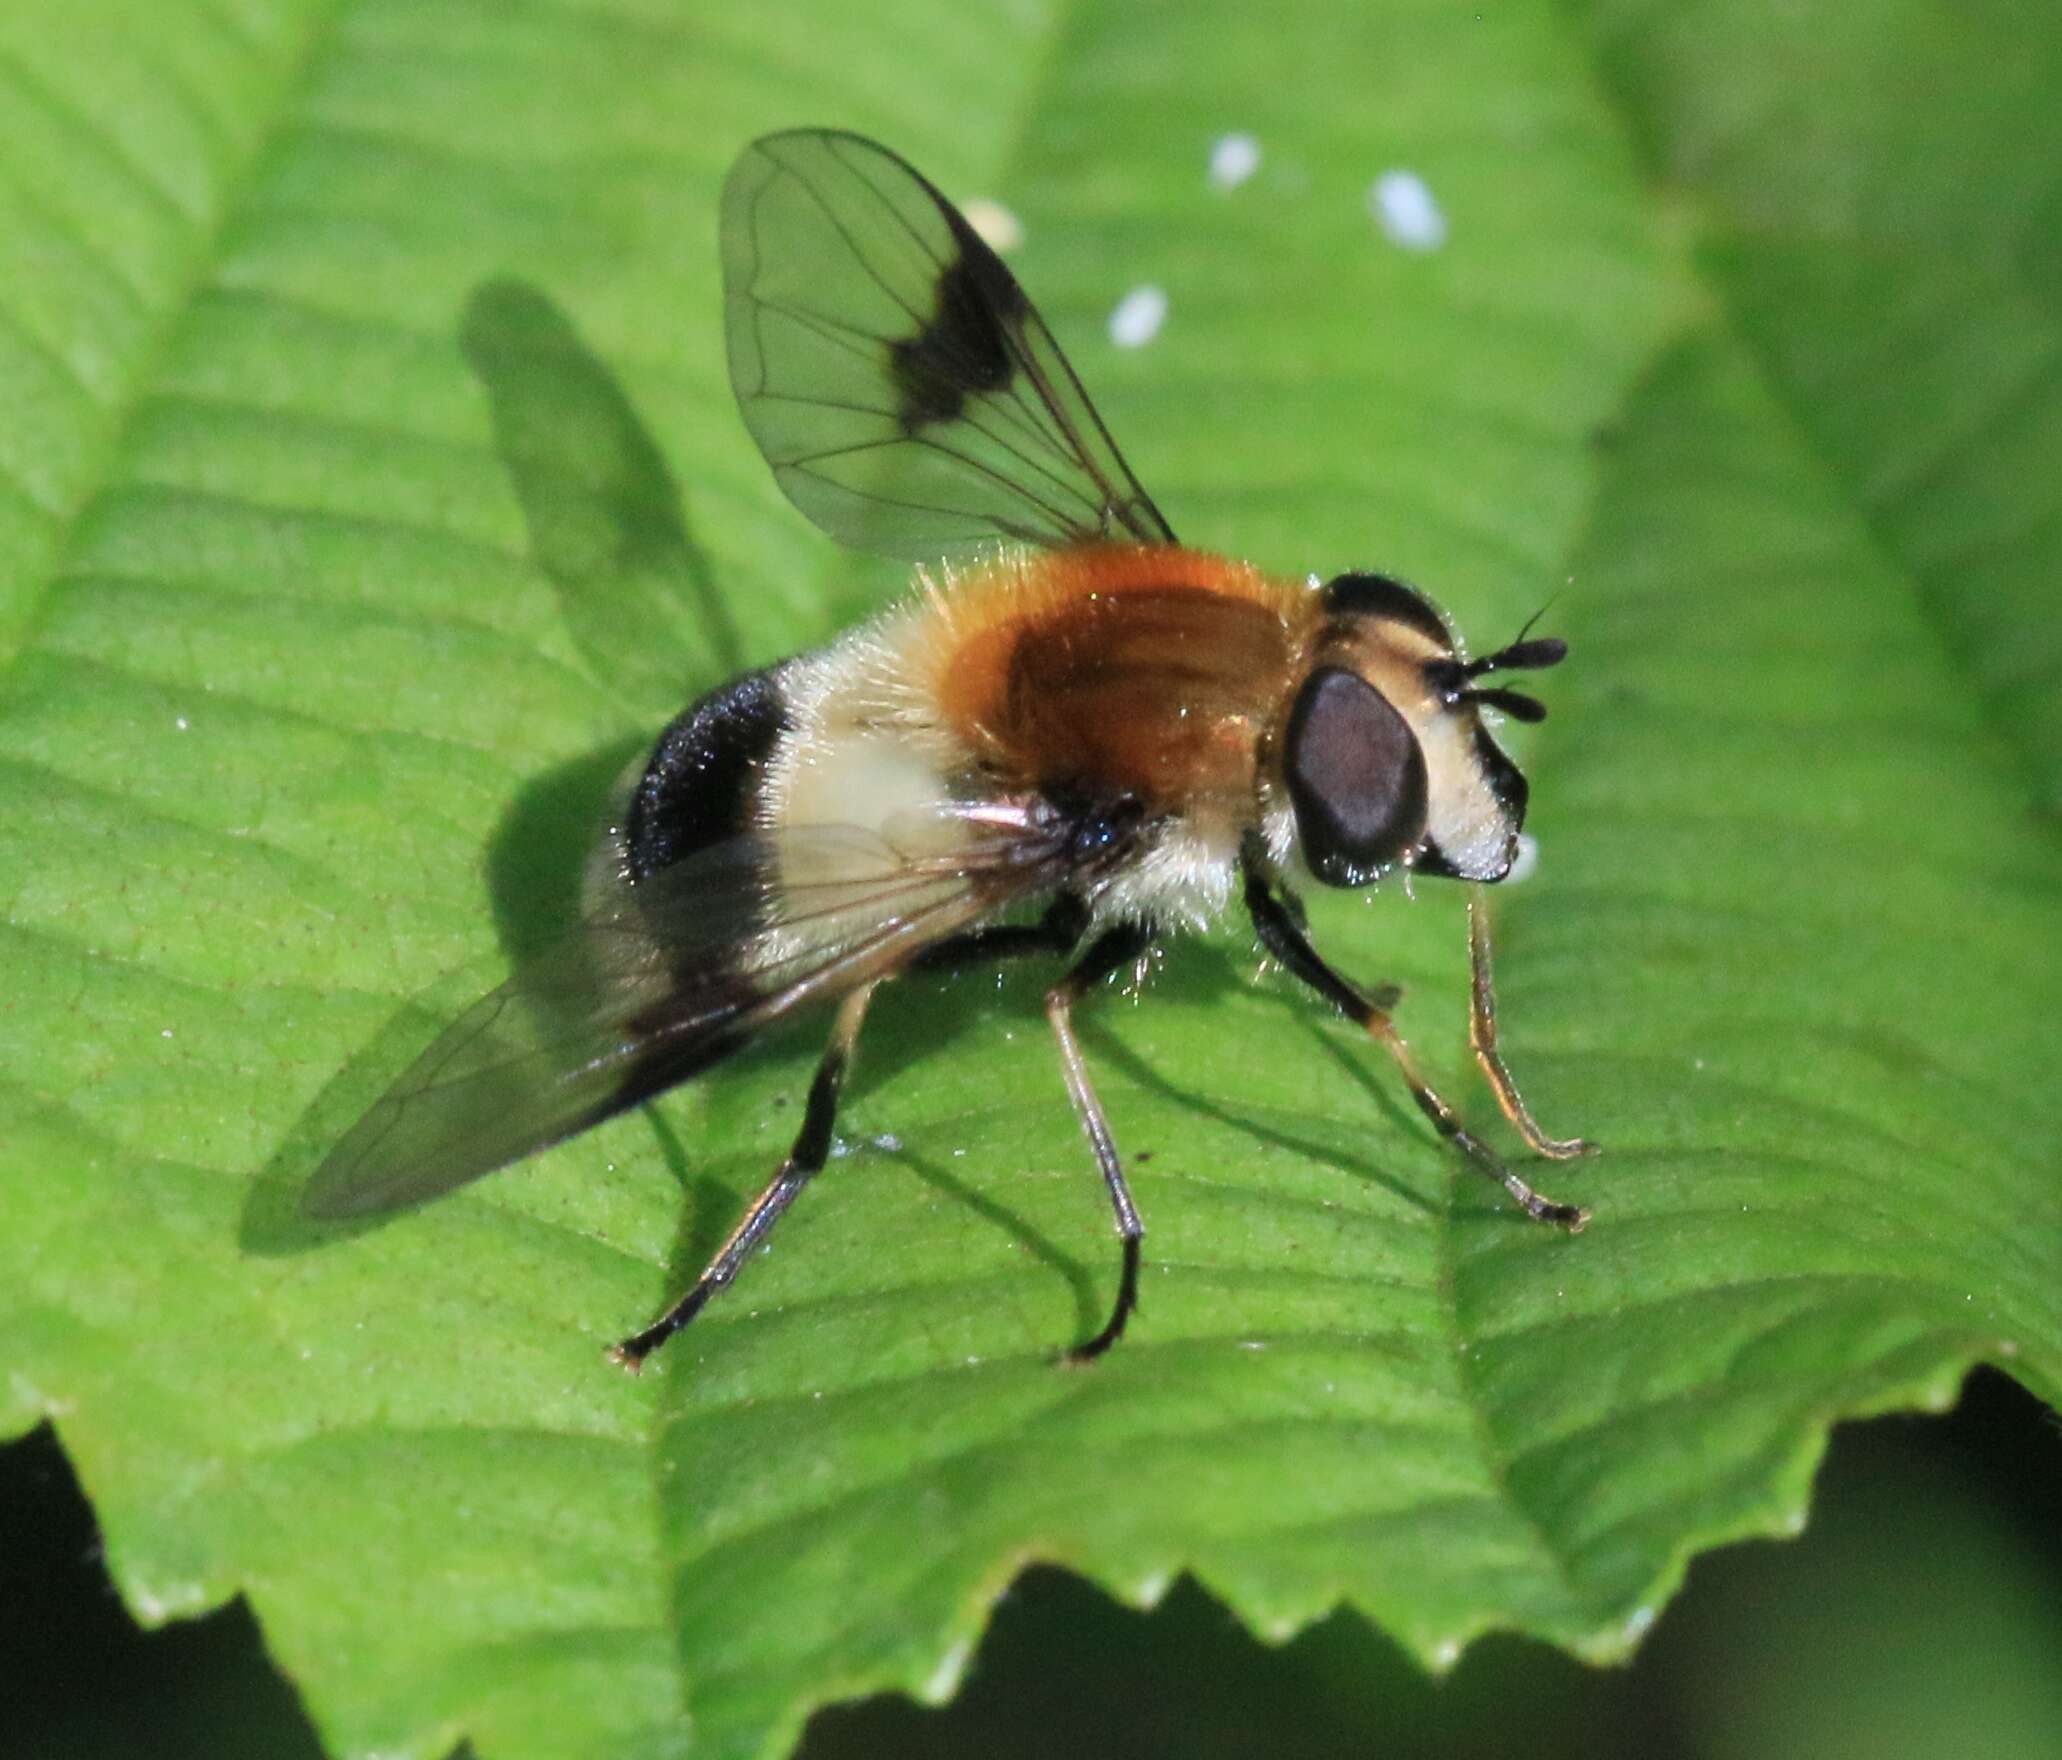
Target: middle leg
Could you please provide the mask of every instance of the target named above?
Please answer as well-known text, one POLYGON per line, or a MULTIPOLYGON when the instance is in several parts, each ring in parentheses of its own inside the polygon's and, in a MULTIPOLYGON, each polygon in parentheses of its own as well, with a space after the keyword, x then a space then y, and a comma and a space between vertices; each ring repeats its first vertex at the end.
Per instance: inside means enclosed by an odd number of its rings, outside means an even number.
POLYGON ((1094 1091, 1071 1019, 1072 1007, 1103 978, 1140 958, 1152 946, 1152 932, 1142 924, 1123 924, 1106 931, 1091 944, 1078 962, 1046 996, 1046 1010, 1057 1040, 1067 1089, 1108 1190, 1122 1252, 1121 1286, 1109 1320, 1092 1338, 1066 1352, 1067 1361, 1086 1362, 1104 1353, 1117 1341, 1137 1306, 1143 1227, 1123 1173, 1121 1162, 1098 1097, 1094 1091))
POLYGON ((1090 913, 1077 894, 1062 892, 1035 924, 994 925, 962 932, 920 952, 909 964, 907 970, 952 972, 1039 954, 1065 955, 1076 946, 1087 928, 1090 913))

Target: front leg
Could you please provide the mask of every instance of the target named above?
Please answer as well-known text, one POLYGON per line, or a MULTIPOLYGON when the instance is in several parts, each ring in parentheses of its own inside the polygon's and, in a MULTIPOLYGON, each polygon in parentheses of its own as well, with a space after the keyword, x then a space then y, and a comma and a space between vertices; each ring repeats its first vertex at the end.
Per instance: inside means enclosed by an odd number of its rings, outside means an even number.
POLYGON ((1470 1042, 1475 1056, 1508 1120, 1536 1153, 1551 1159, 1571 1159, 1594 1151, 1596 1144, 1580 1138, 1560 1139, 1548 1136, 1537 1124, 1504 1063, 1499 1049, 1486 903, 1483 886, 1476 884, 1469 891, 1471 978, 1470 1042))
POLYGON ((1280 896, 1270 875, 1249 851, 1243 862, 1245 900, 1261 943, 1274 958, 1384 1046, 1395 1061, 1418 1105, 1442 1136, 1463 1150, 1484 1173, 1497 1180, 1533 1218, 1579 1232, 1590 1218, 1586 1209, 1553 1201, 1530 1187, 1464 1126, 1455 1110, 1426 1082, 1406 1044, 1398 1034, 1388 1011, 1396 996, 1392 990, 1370 998, 1338 973, 1318 954, 1280 896))

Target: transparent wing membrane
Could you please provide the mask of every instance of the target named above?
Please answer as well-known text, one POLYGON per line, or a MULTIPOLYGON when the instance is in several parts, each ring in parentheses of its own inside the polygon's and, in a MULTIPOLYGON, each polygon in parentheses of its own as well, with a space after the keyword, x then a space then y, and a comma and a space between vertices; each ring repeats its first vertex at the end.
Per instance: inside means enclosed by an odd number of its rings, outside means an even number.
POLYGON ((769 135, 745 151, 725 185, 721 225, 729 362, 745 422, 791 501, 828 535, 861 550, 917 561, 951 555, 1007 539, 1054 547, 1093 542, 1173 543, 1171 529, 1129 470, 1057 344, 1007 268, 942 194, 899 156, 858 136, 826 130, 769 135))
POLYGON ((929 854, 856 827, 819 827, 740 837, 638 882, 518 968, 506 983, 467 1010, 412 1063, 323 1161, 302 1198, 311 1215, 340 1216, 395 1208, 439 1195, 627 1109, 705 1068, 793 1010, 894 972, 930 945, 1063 879, 1065 840, 1052 833, 983 821, 930 827, 929 854), (941 852, 939 842, 957 830, 958 846, 941 852))

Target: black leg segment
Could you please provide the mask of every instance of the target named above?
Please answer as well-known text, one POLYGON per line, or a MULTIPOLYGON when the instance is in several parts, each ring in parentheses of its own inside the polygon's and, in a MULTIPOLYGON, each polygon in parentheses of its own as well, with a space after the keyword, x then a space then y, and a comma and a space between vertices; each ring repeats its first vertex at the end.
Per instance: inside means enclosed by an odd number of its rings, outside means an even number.
POLYGON ((1275 959, 1383 1045, 1396 1063, 1417 1104, 1441 1135, 1462 1150, 1482 1171, 1500 1183, 1531 1217, 1577 1232, 1587 1223, 1589 1213, 1580 1207, 1558 1203, 1535 1190, 1505 1166, 1489 1148, 1465 1128, 1457 1112, 1426 1081, 1388 1013, 1398 994, 1393 989, 1368 996, 1338 973, 1317 953, 1260 861, 1249 850, 1243 862, 1245 901, 1262 944, 1275 959))
POLYGON ((615 1346, 609 1354, 614 1361, 635 1372, 656 1348, 691 1322, 715 1295, 730 1283, 754 1248, 762 1241, 810 1179, 821 1170, 829 1154, 840 1090, 875 984, 870 983, 846 996, 836 1015, 829 1044, 813 1079, 798 1137, 778 1173, 757 1198, 690 1290, 650 1326, 615 1346))
POLYGON ((1123 1254, 1118 1295, 1109 1320, 1092 1338, 1066 1352, 1069 1361, 1084 1362, 1099 1356, 1118 1340, 1137 1305, 1143 1228, 1101 1105, 1092 1085, 1071 1020, 1072 1007, 1103 978, 1137 960, 1152 946, 1152 932, 1141 924, 1122 924, 1102 933, 1046 998, 1046 1012, 1055 1032, 1068 1091, 1109 1193, 1123 1254))
POLYGON ((1078 896, 1064 892, 1055 900, 1038 923, 993 925, 954 935, 924 950, 910 963, 909 970, 950 972, 1040 954, 1060 956, 1072 951, 1087 928, 1088 909, 1078 896))

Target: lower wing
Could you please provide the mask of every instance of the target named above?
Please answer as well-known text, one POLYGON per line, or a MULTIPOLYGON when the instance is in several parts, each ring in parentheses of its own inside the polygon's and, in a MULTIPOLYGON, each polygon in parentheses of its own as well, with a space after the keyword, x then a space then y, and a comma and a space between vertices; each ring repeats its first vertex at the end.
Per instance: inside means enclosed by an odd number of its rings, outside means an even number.
POLYGON ((835 825, 742 836, 631 884, 464 1013, 433 1042, 329 1152, 302 1197, 307 1214, 336 1218, 402 1207, 444 1193, 633 1107, 706 1068, 794 1010, 897 972, 927 947, 1068 879, 1070 843, 1063 827, 1044 826, 1031 815, 969 808, 914 839, 835 825))

